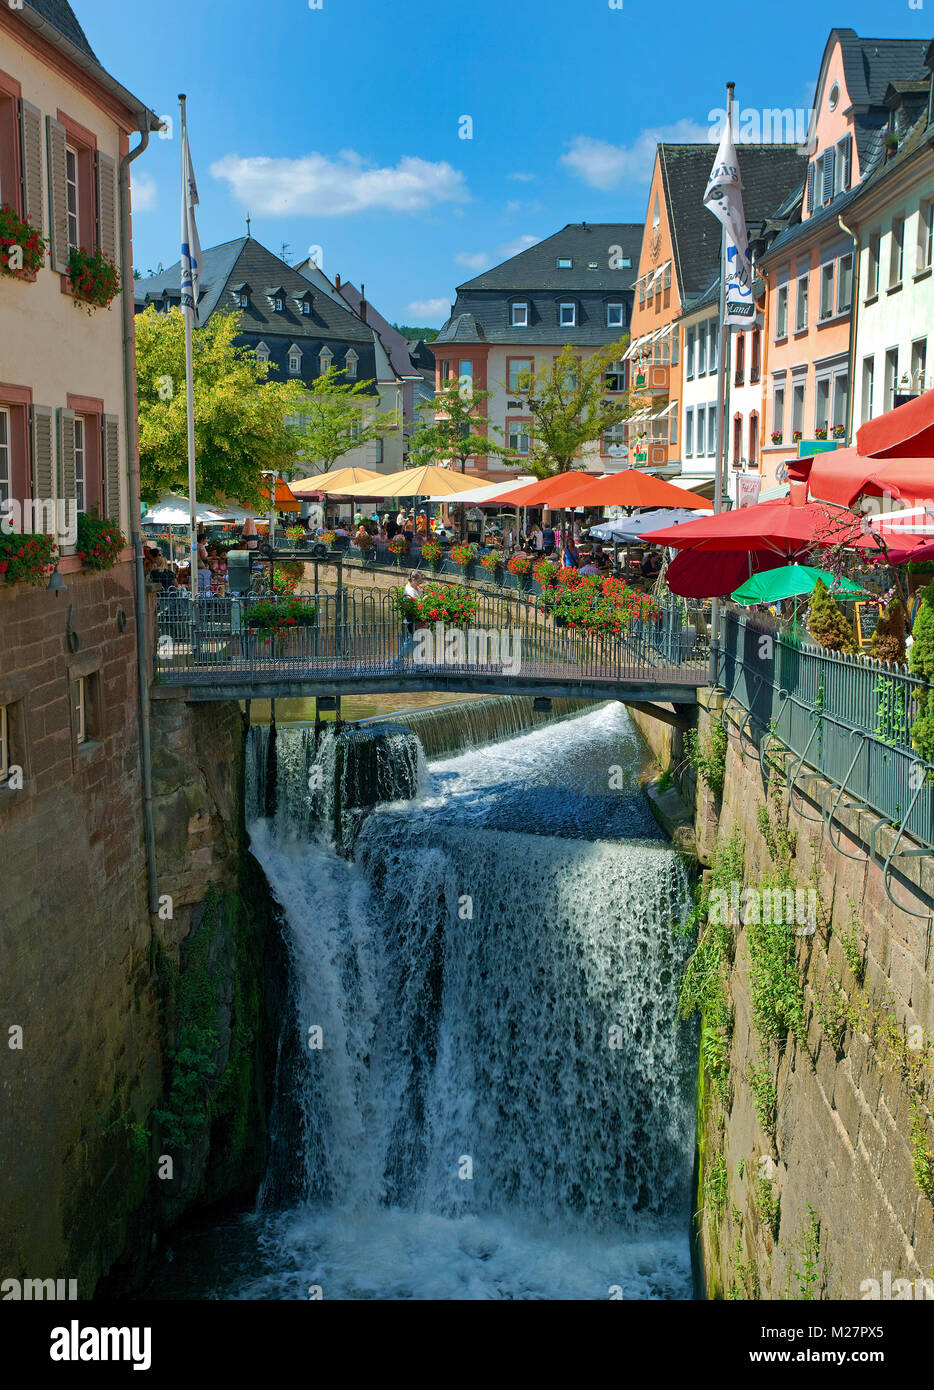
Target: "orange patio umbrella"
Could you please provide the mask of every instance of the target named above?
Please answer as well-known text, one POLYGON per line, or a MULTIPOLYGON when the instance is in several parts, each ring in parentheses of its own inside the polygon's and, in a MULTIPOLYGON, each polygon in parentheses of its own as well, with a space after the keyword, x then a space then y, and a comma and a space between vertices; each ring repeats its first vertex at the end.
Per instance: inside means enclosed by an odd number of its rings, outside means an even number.
MULTIPOLYGON (((552 505, 553 498, 569 486, 596 480, 594 475, 578 470, 556 474, 548 479, 524 484, 511 491, 505 491, 499 494, 497 501, 513 507, 552 505)), ((553 505, 561 505, 557 501, 553 505)))
MULTIPOLYGON (((300 503, 284 480, 277 479, 275 486, 275 507, 277 511, 300 512, 300 503)), ((268 500, 269 496, 269 490, 268 485, 260 488, 262 496, 268 500)))
POLYGON ((688 508, 696 510, 713 510, 713 503, 708 499, 639 470, 630 469, 601 478, 564 474, 548 481, 555 482, 561 479, 564 485, 552 491, 549 504, 558 507, 577 507, 620 506, 630 508, 688 508))

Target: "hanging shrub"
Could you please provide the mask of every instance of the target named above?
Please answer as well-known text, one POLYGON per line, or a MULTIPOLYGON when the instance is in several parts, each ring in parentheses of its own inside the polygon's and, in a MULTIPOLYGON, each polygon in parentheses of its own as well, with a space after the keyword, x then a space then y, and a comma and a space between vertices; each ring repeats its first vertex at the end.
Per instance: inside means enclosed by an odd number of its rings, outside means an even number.
POLYGON ((424 586, 421 598, 416 600, 405 596, 403 588, 392 591, 394 605, 399 616, 406 620, 427 623, 443 622, 452 625, 467 626, 475 619, 478 611, 478 602, 468 588, 458 585, 447 585, 436 583, 429 583, 424 586))
POLYGON ((451 557, 454 562, 463 569, 467 570, 472 563, 477 559, 478 549, 476 545, 465 543, 460 543, 453 546, 451 550, 451 557))
POLYGON ((494 549, 489 551, 481 557, 480 563, 491 575, 496 575, 503 567, 504 561, 504 557, 501 551, 494 549))
POLYGON ((336 543, 336 533, 332 530, 327 530, 322 532, 320 539, 322 543, 326 545, 328 549, 333 549, 336 543))
POLYGON ((35 275, 41 267, 48 242, 29 221, 21 217, 7 204, 0 205, 0 274, 10 278, 26 278, 35 275))
POLYGON ((535 564, 533 570, 534 577, 542 589, 552 588, 558 580, 559 567, 556 562, 549 559, 542 559, 535 564))
POLYGON ((906 653, 906 629, 904 608, 896 595, 880 616, 871 643, 871 655, 879 660, 895 664, 904 664, 906 653))
POLYGON ((76 304, 84 304, 90 313, 96 308, 108 308, 121 289, 120 274, 113 262, 100 250, 90 253, 77 248, 72 248, 69 260, 69 277, 76 304))
POLYGON ((56 560, 56 544, 53 537, 41 534, 6 534, 0 531, 0 582, 7 584, 21 583, 38 586, 46 581, 50 570, 56 560))
POLYGON ((822 580, 818 579, 811 596, 808 620, 809 631, 817 643, 831 651, 849 653, 854 652, 854 637, 851 625, 844 616, 836 602, 830 595, 822 580))
POLYGON ((422 556, 429 564, 433 569, 437 570, 441 566, 443 558, 443 550, 441 545, 437 542, 428 540, 423 543, 421 549, 422 556))
POLYGON ((112 522, 101 519, 96 510, 90 513, 79 513, 77 519, 77 537, 76 552, 86 569, 99 571, 113 568, 127 542, 123 535, 112 522))
POLYGON ((523 578, 529 575, 533 566, 533 557, 530 555, 519 553, 510 557, 506 567, 510 573, 518 577, 523 578))
POLYGON ((312 603, 306 603, 298 599, 276 600, 266 599, 258 602, 249 607, 244 614, 244 622, 249 632, 262 636, 280 636, 297 627, 306 627, 314 625, 318 608, 312 603))

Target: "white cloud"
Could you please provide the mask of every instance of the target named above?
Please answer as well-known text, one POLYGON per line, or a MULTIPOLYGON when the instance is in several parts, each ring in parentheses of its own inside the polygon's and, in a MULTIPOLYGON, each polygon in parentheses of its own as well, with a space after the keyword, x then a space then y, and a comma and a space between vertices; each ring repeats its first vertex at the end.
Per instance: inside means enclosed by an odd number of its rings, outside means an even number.
POLYGON ((617 145, 587 136, 577 136, 570 143, 569 152, 561 156, 559 162, 574 175, 590 186, 603 191, 610 191, 625 182, 644 183, 649 181, 653 168, 657 143, 665 141, 679 143, 710 143, 709 127, 686 118, 668 126, 644 130, 631 145, 617 145))
POLYGON ((131 175, 131 200, 133 213, 140 213, 149 211, 156 207, 158 200, 157 187, 152 176, 143 171, 131 175))
POLYGON ((419 326, 433 326, 433 321, 443 321, 447 319, 450 313, 450 300, 444 297, 432 299, 411 301, 406 307, 406 315, 410 318, 419 326))
POLYGON ((352 150, 343 150, 333 159, 316 153, 300 158, 240 157, 232 153, 210 165, 213 177, 227 182, 234 197, 255 213, 270 216, 294 214, 325 216, 348 214, 378 208, 403 212, 419 212, 440 203, 470 200, 463 174, 444 161, 434 163, 412 156, 402 157, 394 167, 376 167, 352 150))
POLYGON ((502 260, 509 259, 539 242, 540 237, 524 234, 511 241, 500 246, 497 251, 498 257, 502 260))
POLYGON ((535 174, 524 172, 512 172, 507 175, 508 178, 516 181, 527 182, 535 181, 537 177, 535 174))
POLYGON ((459 265, 475 270, 480 270, 490 264, 490 258, 487 252, 460 252, 454 255, 454 262, 459 265))

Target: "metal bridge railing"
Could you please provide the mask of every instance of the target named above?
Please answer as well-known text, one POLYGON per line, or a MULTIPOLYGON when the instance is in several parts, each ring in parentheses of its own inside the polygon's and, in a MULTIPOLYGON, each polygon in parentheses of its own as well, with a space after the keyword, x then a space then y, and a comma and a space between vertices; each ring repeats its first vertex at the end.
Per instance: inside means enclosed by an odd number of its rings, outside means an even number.
POLYGON ((770 620, 727 610, 723 616, 719 661, 720 685, 747 710, 761 730, 771 729, 776 739, 838 788, 838 797, 865 803, 883 819, 926 846, 934 846, 934 768, 912 748, 911 730, 919 712, 919 696, 925 683, 902 666, 832 652, 782 633, 770 620))
POLYGON ((476 612, 462 641, 448 625, 443 644, 434 625, 413 634, 396 613, 390 594, 376 591, 369 594, 347 591, 298 597, 303 615, 273 636, 260 631, 248 616, 255 599, 203 596, 195 604, 185 595, 169 593, 158 598, 154 669, 162 683, 262 683, 280 679, 307 680, 402 673, 412 676, 466 674, 502 677, 506 689, 511 676, 566 683, 592 682, 698 686, 707 682, 707 659, 704 638, 687 621, 683 605, 671 604, 656 617, 618 637, 562 628, 530 598, 473 591, 476 612))

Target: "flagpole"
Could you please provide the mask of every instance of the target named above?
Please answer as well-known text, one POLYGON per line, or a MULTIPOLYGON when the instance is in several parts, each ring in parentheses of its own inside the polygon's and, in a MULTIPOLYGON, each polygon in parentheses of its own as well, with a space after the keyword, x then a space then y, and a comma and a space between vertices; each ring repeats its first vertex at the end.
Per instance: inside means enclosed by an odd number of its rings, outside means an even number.
MULTIPOLYGON (((726 424, 725 417, 728 329, 726 322, 726 252, 727 240, 726 225, 721 223, 721 236, 718 333, 719 338, 717 418, 718 424, 714 502, 714 514, 720 513, 723 508, 723 488, 724 460, 726 456, 726 424)), ((712 600, 709 682, 712 687, 719 683, 720 601, 715 596, 712 600)), ((732 120, 735 83, 727 82, 727 127, 732 130, 732 120)))
MULTIPOLYGON (((196 476, 193 383, 193 305, 187 305, 182 293, 182 308, 185 324, 185 345, 188 474, 190 513, 190 595, 194 602, 198 597, 198 565, 196 476)), ((182 216, 185 220, 189 194, 188 183, 189 173, 187 155, 186 94, 179 94, 181 140, 180 138, 182 216)))

